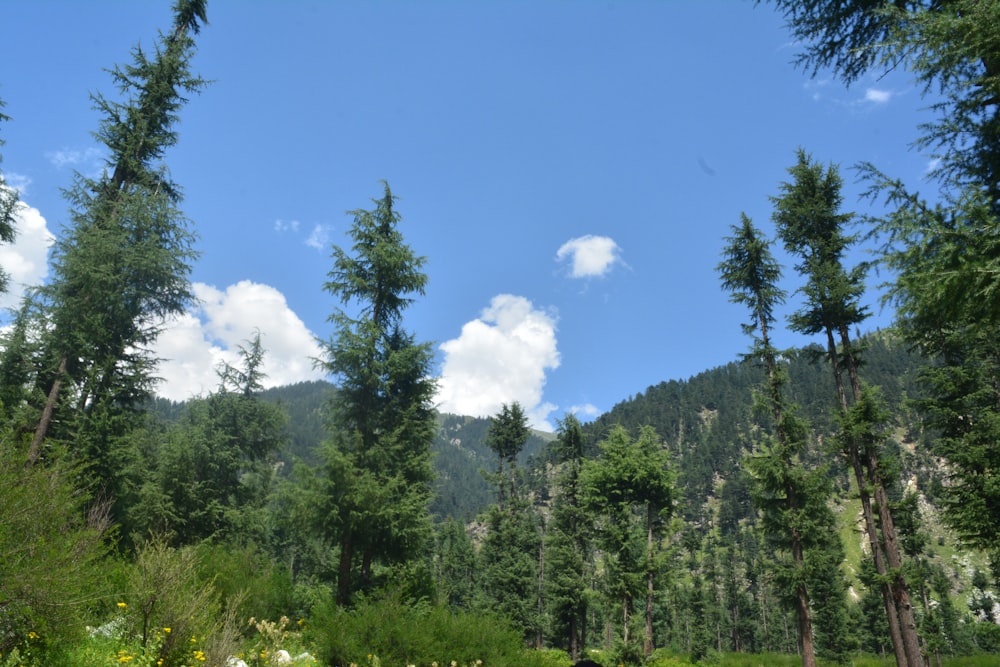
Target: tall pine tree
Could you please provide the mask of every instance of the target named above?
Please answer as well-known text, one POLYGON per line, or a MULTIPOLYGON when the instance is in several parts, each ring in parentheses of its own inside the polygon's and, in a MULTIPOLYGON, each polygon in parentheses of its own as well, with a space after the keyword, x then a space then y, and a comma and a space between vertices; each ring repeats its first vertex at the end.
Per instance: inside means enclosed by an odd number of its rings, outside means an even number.
POLYGON ((800 148, 795 166, 788 169, 793 180, 780 184, 782 195, 772 198, 775 208, 773 219, 786 250, 799 259, 796 269, 807 281, 801 289, 806 304, 790 317, 791 328, 805 334, 823 334, 826 340, 826 348, 843 424, 840 440, 844 455, 855 477, 873 560, 881 582, 884 603, 897 662, 900 667, 921 665, 919 638, 908 585, 904 577, 902 555, 897 540, 884 465, 882 461, 884 440, 858 437, 863 428, 857 423, 871 413, 866 404, 871 394, 863 392, 859 371, 859 351, 850 334, 851 329, 869 315, 859 301, 864 289, 864 266, 849 270, 844 266, 845 254, 856 239, 843 232, 852 215, 840 212, 842 182, 835 166, 824 168, 800 148))
POLYGON ((324 344, 322 367, 337 379, 338 388, 332 402, 331 437, 323 451, 328 506, 323 510, 327 532, 339 547, 337 602, 348 605, 357 586, 368 589, 373 579, 373 567, 378 564, 390 566, 418 559, 431 542, 432 534, 428 507, 431 491, 430 447, 436 427, 431 401, 435 387, 430 371, 432 356, 429 343, 420 343, 403 328, 403 313, 417 295, 423 294, 428 277, 421 271, 425 260, 411 251, 398 228, 401 219, 388 183, 383 183, 384 191, 372 210, 354 210, 350 235, 353 241, 351 252, 334 246, 334 264, 324 288, 343 305, 329 317, 336 331, 324 344))
POLYGON ((205 0, 177 0, 172 31, 162 35, 153 54, 134 48, 132 64, 111 70, 122 101, 94 95, 95 106, 104 116, 96 135, 109 154, 105 171, 97 179, 78 174, 66 195, 70 203, 72 224, 58 240, 53 256, 53 280, 39 292, 47 323, 35 383, 45 397, 34 425, 28 460, 33 463, 42 455, 45 438, 72 439, 75 453, 89 465, 93 478, 105 485, 105 493, 116 496, 116 449, 135 420, 130 414, 150 396, 156 360, 151 349, 166 319, 181 312, 192 298, 188 278, 193 257, 193 233, 177 207, 181 194, 161 162, 166 150, 178 141, 174 126, 186 95, 199 91, 205 82, 190 72, 195 36, 206 19, 205 0))
MULTIPOLYGON (((813 609, 817 606, 810 596, 812 580, 831 580, 832 590, 838 590, 837 582, 843 581, 838 569, 842 548, 837 537, 835 518, 827 505, 831 492, 824 470, 809 470, 804 463, 808 432, 786 397, 787 378, 771 340, 775 309, 784 302, 785 294, 777 285, 781 274, 780 267, 770 252, 770 243, 744 214, 740 226, 735 227, 724 251, 724 260, 718 267, 724 288, 731 293, 731 300, 745 304, 750 311, 751 321, 743 326, 746 333, 755 339, 751 357, 764 365, 767 379, 765 389, 758 398, 759 405, 770 418, 772 436, 759 444, 759 450, 747 458, 747 467, 753 479, 752 496, 761 514, 766 537, 779 549, 779 583, 783 585, 786 598, 792 601, 798 623, 799 651, 804 667, 816 665, 814 642, 813 609)), ((845 588, 842 584, 839 588, 841 608, 845 588)))

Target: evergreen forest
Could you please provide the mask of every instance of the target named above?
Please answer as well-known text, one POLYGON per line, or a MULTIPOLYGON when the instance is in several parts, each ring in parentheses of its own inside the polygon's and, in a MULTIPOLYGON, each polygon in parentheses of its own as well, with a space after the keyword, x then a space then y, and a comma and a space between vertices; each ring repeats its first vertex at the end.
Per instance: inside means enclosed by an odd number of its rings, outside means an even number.
MULTIPOLYGON (((744 214, 719 241, 719 295, 745 308, 746 352, 726 365, 644 388, 587 424, 567 412, 554 433, 533 432, 522 404, 511 400, 489 418, 439 413, 434 406, 433 347, 407 328, 407 309, 429 291, 425 262, 407 243, 398 199, 385 181, 351 213, 350 245, 332 247, 328 279, 315 288, 334 304, 317 363, 330 380, 265 389, 267 349, 258 333, 242 343, 237 364, 220 364, 212 391, 180 404, 157 397, 155 344, 167 318, 182 314, 195 298, 188 278, 198 254, 195 222, 183 216, 182 184, 172 182, 168 161, 187 99, 212 89, 190 66, 206 18, 207 0, 179 0, 157 43, 108 71, 118 93, 91 99, 101 119, 94 133, 109 157, 100 175, 77 174, 64 190, 71 221, 52 249, 50 280, 29 290, 0 339, 0 667, 139 665, 144 667, 302 665, 413 667, 776 665, 996 665, 1000 649, 1000 137, 1000 0, 812 1, 772 0, 759 9, 783 14, 807 74, 827 68, 848 83, 879 67, 905 67, 938 96, 938 120, 921 128, 922 143, 940 156, 927 193, 915 192, 874 164, 854 165, 882 214, 856 215, 843 200, 841 168, 801 148, 771 193, 773 237, 744 214), (877 272, 886 281, 884 305, 896 314, 894 327, 872 330, 865 298, 877 272), (785 272, 796 281, 798 310, 781 318, 785 272), (782 328, 810 337, 810 345, 779 350, 774 341, 782 328), (862 242, 878 249, 869 263, 849 263, 862 242), (795 261, 787 270, 774 259, 779 247, 795 261)), ((0 180, 0 244, 17 237, 18 192, 0 180)))

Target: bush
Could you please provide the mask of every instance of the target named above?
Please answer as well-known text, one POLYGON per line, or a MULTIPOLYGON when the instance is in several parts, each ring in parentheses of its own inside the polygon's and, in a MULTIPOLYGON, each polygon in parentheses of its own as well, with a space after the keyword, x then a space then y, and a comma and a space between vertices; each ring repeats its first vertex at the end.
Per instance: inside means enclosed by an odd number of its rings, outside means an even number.
POLYGON ((240 624, 234 615, 240 604, 239 598, 231 599, 228 608, 223 607, 220 595, 211 582, 202 580, 198 575, 196 550, 189 547, 175 549, 158 540, 140 547, 125 591, 116 605, 125 613, 125 640, 135 641, 145 650, 151 645, 156 644, 163 667, 187 664, 193 656, 198 661, 207 661, 211 664, 224 664, 227 658, 237 652, 240 639, 240 624))
POLYGON ((548 667, 545 653, 526 650, 519 632, 500 618, 464 613, 454 613, 445 608, 428 604, 406 604, 397 596, 389 595, 381 598, 363 600, 353 609, 339 608, 330 603, 317 607, 306 627, 306 640, 315 647, 323 663, 334 665, 374 665, 430 667, 435 663, 442 667, 454 664, 461 667, 480 665, 488 667, 548 667))
POLYGON ((226 543, 220 544, 205 543, 196 547, 199 575, 202 580, 212 582, 225 604, 244 625, 250 617, 261 618, 279 618, 283 616, 298 619, 306 614, 308 607, 302 607, 295 599, 295 587, 288 569, 254 547, 226 543), (235 601, 242 601, 236 606, 235 601))
POLYGON ((26 654, 40 656, 46 653, 46 648, 78 641, 83 633, 84 619, 92 601, 100 597, 103 572, 100 562, 106 554, 109 522, 106 505, 90 506, 86 495, 80 491, 77 483, 80 477, 76 469, 64 463, 51 451, 49 461, 26 468, 23 456, 4 438, 0 438, 0 597, 0 652, 6 659, 15 648, 28 665, 26 654))

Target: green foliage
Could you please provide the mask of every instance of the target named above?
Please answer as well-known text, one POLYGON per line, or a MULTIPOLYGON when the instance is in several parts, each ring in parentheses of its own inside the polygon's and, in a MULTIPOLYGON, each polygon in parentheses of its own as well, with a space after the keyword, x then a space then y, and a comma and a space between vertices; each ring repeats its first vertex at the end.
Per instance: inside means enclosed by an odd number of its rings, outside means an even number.
POLYGON ((193 547, 172 548, 160 541, 152 541, 140 547, 117 606, 123 611, 123 625, 120 629, 126 639, 137 642, 143 649, 156 645, 165 667, 176 667, 189 663, 196 653, 206 656, 210 664, 220 664, 238 651, 239 623, 236 612, 240 607, 239 595, 229 599, 225 608, 220 594, 211 581, 203 580, 198 573, 198 553, 193 547))
POLYGON ((340 385, 332 400, 331 438, 324 449, 319 481, 326 499, 318 521, 326 537, 340 546, 337 601, 347 605, 357 584, 370 588, 375 562, 391 565, 413 560, 431 541, 429 506, 431 487, 430 444, 434 436, 435 421, 431 403, 435 385, 430 372, 432 356, 429 345, 420 343, 402 328, 402 314, 417 293, 422 295, 427 278, 421 270, 425 259, 414 254, 397 228, 401 218, 394 208, 395 198, 385 182, 383 198, 374 201, 374 210, 353 210, 353 256, 338 246, 333 249, 334 266, 324 287, 344 305, 354 307, 356 314, 339 309, 329 318, 336 328, 332 339, 324 343, 323 368, 336 377, 340 385))
POLYGON ((254 545, 241 546, 231 543, 216 543, 206 542, 193 547, 196 556, 198 577, 202 581, 210 582, 237 619, 244 623, 250 618, 279 619, 283 617, 298 619, 307 616, 308 606, 297 598, 291 572, 285 566, 254 545))
MULTIPOLYGON (((0 243, 11 243, 15 240, 16 234, 15 218, 19 202, 19 195, 16 190, 6 185, 2 171, 0 171, 0 243)), ((10 276, 0 266, 0 293, 6 293, 10 276)), ((9 117, 0 112, 0 123, 8 121, 9 117)), ((0 111, 5 105, 4 101, 0 99, 0 111)), ((0 139, 0 148, 5 142, 0 139)))
POLYGON ((516 502, 518 493, 517 485, 518 471, 516 465, 516 458, 525 445, 530 435, 526 416, 520 404, 516 401, 511 404, 503 404, 500 412, 495 416, 490 418, 490 424, 486 440, 487 445, 498 456, 498 462, 496 482, 498 504, 502 507, 509 502, 516 502))
POLYGON ((40 655, 48 648, 77 641, 81 636, 88 606, 101 597, 101 574, 110 534, 106 505, 91 505, 80 489, 80 470, 66 463, 65 457, 53 457, 50 465, 25 468, 22 450, 11 446, 8 433, 0 441, 0 592, 0 655, 5 655, 19 645, 22 656, 27 648, 40 655))
POLYGON ((473 545, 462 524, 450 518, 436 525, 436 543, 435 554, 436 586, 439 604, 453 610, 469 611, 472 607, 476 586, 476 555, 473 545))
POLYGON ((535 637, 539 632, 541 621, 538 614, 539 566, 541 555, 541 518, 530 504, 523 499, 514 499, 502 507, 494 505, 488 510, 485 519, 486 533, 478 554, 478 577, 482 597, 475 607, 505 619, 527 639, 535 637))
POLYGON ((166 535, 174 545, 195 543, 208 538, 231 538, 263 543, 271 536, 270 515, 265 505, 272 489, 276 453, 284 442, 285 414, 279 406, 259 400, 263 352, 259 333, 241 350, 242 366, 237 368, 226 365, 219 370, 220 388, 208 397, 187 402, 180 420, 162 428, 155 423, 143 433, 145 454, 135 465, 143 467, 133 475, 142 481, 128 514, 128 527, 136 540, 148 534, 166 535))
POLYGON ((645 625, 644 655, 652 651, 651 599, 657 575, 663 575, 657 556, 662 547, 662 539, 674 510, 675 478, 668 452, 653 427, 643 426, 635 440, 622 426, 612 427, 607 438, 599 443, 601 455, 584 463, 580 475, 582 504, 595 519, 597 539, 604 555, 607 574, 607 589, 610 599, 620 601, 623 614, 621 625, 622 644, 618 654, 629 657, 636 650, 631 642, 630 623, 634 601, 645 590, 647 598, 645 625))
POLYGON ((484 666, 500 666, 551 667, 552 659, 524 648, 521 633, 501 618, 483 614, 455 613, 446 608, 427 604, 411 605, 389 594, 389 596, 361 600, 352 610, 329 604, 318 606, 306 627, 305 637, 315 646, 319 657, 328 665, 415 665, 419 667, 429 667, 434 663, 443 667, 454 662, 463 667, 484 666))
POLYGON ((588 603, 591 596, 590 583, 593 567, 590 544, 590 521, 583 504, 580 476, 584 460, 582 427, 576 417, 570 413, 559 422, 559 436, 554 446, 562 466, 557 478, 551 517, 545 533, 545 554, 548 573, 544 582, 544 596, 550 621, 550 633, 556 645, 568 649, 571 655, 577 655, 584 642, 588 603))
MULTIPOLYGON (((129 457, 129 433, 138 422, 135 415, 152 392, 156 360, 151 349, 167 318, 182 312, 192 298, 188 277, 194 256, 194 235, 177 206, 180 196, 160 160, 177 138, 173 128, 187 95, 198 91, 205 83, 188 71, 195 44, 191 36, 205 19, 204 0, 177 0, 173 32, 162 36, 152 56, 135 47, 131 65, 110 70, 122 101, 95 95, 93 101, 103 118, 95 135, 108 151, 107 167, 97 179, 78 174, 66 194, 73 224, 60 235, 53 251, 51 280, 33 295, 42 334, 28 398, 45 397, 29 425, 34 434, 27 455, 31 465, 43 457, 46 440, 63 441, 87 467, 94 497, 110 497, 113 518, 123 520, 129 481, 122 476, 121 459, 129 457)), ((4 362, 22 363, 24 354, 5 357, 4 362)), ((5 380, 18 375, 4 370, 5 380)))

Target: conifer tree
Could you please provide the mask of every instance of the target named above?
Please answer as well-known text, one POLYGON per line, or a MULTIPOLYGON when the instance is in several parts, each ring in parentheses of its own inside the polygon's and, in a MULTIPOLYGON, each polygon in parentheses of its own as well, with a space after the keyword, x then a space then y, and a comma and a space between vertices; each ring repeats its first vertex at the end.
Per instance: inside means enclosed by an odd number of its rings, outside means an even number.
POLYGON ((577 660, 587 640, 586 626, 588 602, 587 566, 590 549, 589 522, 583 503, 580 476, 584 459, 582 427, 578 419, 570 413, 560 421, 558 440, 555 448, 561 469, 556 482, 557 488, 552 507, 552 515, 545 537, 545 548, 548 574, 545 578, 546 601, 553 635, 557 645, 567 650, 573 660, 577 660))
POLYGON ((331 437, 323 450, 327 505, 322 514, 326 532, 340 546, 336 601, 349 604, 357 581, 365 589, 372 583, 373 566, 404 563, 420 557, 433 538, 428 507, 431 491, 430 446, 436 426, 431 401, 435 385, 430 376, 431 350, 403 328, 403 314, 415 295, 423 294, 428 276, 421 271, 425 260, 413 252, 398 229, 401 219, 388 183, 383 183, 384 191, 372 210, 354 210, 351 252, 334 246, 334 264, 324 288, 344 305, 329 317, 336 330, 330 340, 323 342, 324 357, 320 365, 337 379, 339 385, 331 406, 331 437))
MULTIPOLYGON (((746 464, 753 478, 753 500, 762 513, 764 531, 769 541, 788 555, 781 564, 779 580, 793 605, 798 623, 799 651, 804 667, 816 665, 814 642, 813 613, 814 602, 810 599, 810 582, 818 579, 832 579, 833 589, 837 590, 839 559, 826 557, 828 552, 842 554, 842 545, 830 536, 836 534, 836 521, 826 504, 831 492, 823 470, 809 470, 803 462, 807 441, 805 425, 785 396, 787 379, 771 340, 775 309, 784 302, 785 294, 777 285, 781 274, 780 267, 770 252, 769 242, 744 214, 739 227, 735 226, 724 252, 724 260, 719 266, 723 287, 731 293, 731 301, 747 304, 752 320, 743 326, 745 332, 755 338, 751 356, 764 364, 767 380, 763 395, 758 398, 760 406, 770 417, 773 430, 770 442, 761 443, 759 451, 747 458, 746 464)), ((843 589, 841 585, 840 601, 843 606, 843 589)))
POLYGON ((133 479, 142 480, 123 525, 127 538, 144 538, 155 535, 165 538, 174 546, 194 544, 207 539, 235 538, 263 545, 270 539, 265 504, 272 489, 275 454, 285 441, 284 428, 288 419, 282 408, 261 399, 264 351, 259 331, 239 349, 240 363, 237 367, 224 362, 217 370, 220 382, 218 389, 206 397, 188 402, 181 420, 176 424, 146 435, 148 452, 132 461, 133 479))
POLYGON ((66 195, 71 207, 72 224, 60 238, 53 252, 53 281, 39 292, 48 326, 35 384, 46 397, 36 421, 28 456, 29 463, 39 459, 46 437, 72 438, 75 454, 88 463, 93 478, 111 486, 104 491, 114 497, 116 448, 133 422, 129 414, 150 395, 156 361, 150 351, 166 318, 181 312, 192 297, 188 281, 194 236, 177 207, 181 192, 160 162, 168 148, 178 141, 174 126, 186 95, 200 90, 205 82, 189 72, 195 36, 206 19, 205 0, 178 0, 174 8, 174 24, 170 32, 162 35, 153 55, 135 47, 132 64, 111 71, 123 101, 95 95, 94 104, 104 117, 95 135, 109 152, 105 171, 97 179, 78 174, 66 195))
POLYGON ((999 0, 769 0, 783 15, 792 34, 803 49, 796 61, 813 75, 822 70, 831 70, 849 85, 866 73, 906 68, 923 84, 925 92, 937 96, 932 108, 938 115, 936 119, 921 125, 917 147, 932 150, 939 161, 934 172, 944 183, 981 192, 990 200, 994 212, 1000 212, 1000 109, 996 103, 1000 90, 1000 40, 995 24, 1000 6, 999 0))
POLYGON ((506 617, 523 633, 526 640, 537 637, 541 622, 539 611, 539 555, 542 544, 540 518, 526 495, 521 492, 516 482, 520 473, 516 459, 530 436, 527 417, 517 401, 510 404, 503 404, 499 413, 491 418, 486 440, 488 446, 498 455, 498 471, 494 478, 497 488, 497 503, 489 508, 485 518, 487 531, 479 555, 484 606, 488 610, 506 617))
POLYGON ((645 594, 644 635, 642 654, 648 658, 653 649, 652 625, 653 607, 660 542, 674 509, 675 485, 669 453, 652 427, 642 427, 637 438, 633 439, 625 428, 619 425, 612 427, 606 438, 599 443, 600 456, 585 463, 580 475, 585 507, 597 518, 597 534, 606 559, 605 566, 610 579, 609 591, 621 606, 622 654, 631 659, 640 655, 633 644, 631 629, 635 600, 645 594))
MULTIPOLYGON (((19 200, 18 192, 7 185, 2 171, 0 171, 0 243, 13 243, 16 236, 16 229, 15 218, 19 200)), ((0 266, 0 295, 8 290, 9 276, 4 269, 0 266)), ((0 111, 0 124, 6 122, 11 119, 0 111)), ((5 106, 5 102, 0 98, 0 110, 5 106)), ((4 140, 0 138, 0 147, 4 146, 4 140)), ((2 162, 2 156, 0 156, 0 162, 2 162)))
POLYGON ((487 437, 487 444, 498 457, 497 482, 498 505, 504 507, 506 497, 513 501, 517 495, 517 473, 516 458, 524 447, 530 435, 527 418, 520 403, 516 401, 510 404, 503 403, 500 413, 490 418, 490 425, 487 437))
POLYGON ((845 253, 856 240, 842 231, 853 214, 840 213, 842 181, 834 165, 825 169, 800 148, 795 166, 788 169, 793 181, 780 184, 782 195, 772 198, 775 208, 773 219, 786 250, 799 258, 796 268, 808 281, 801 289, 807 303, 790 317, 791 328, 805 334, 823 334, 843 424, 840 440, 843 452, 857 483, 870 550, 881 582, 884 603, 897 662, 900 667, 921 664, 919 639, 908 586, 904 576, 902 556, 897 540, 884 465, 880 461, 882 440, 858 438, 858 421, 872 415, 859 375, 859 352, 850 335, 850 329, 864 320, 869 313, 859 302, 864 290, 864 266, 848 270, 843 265, 845 253), (844 382, 845 372, 850 383, 849 392, 844 382))

